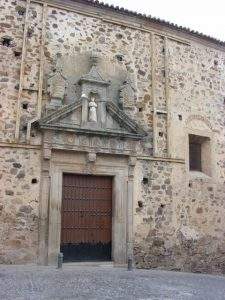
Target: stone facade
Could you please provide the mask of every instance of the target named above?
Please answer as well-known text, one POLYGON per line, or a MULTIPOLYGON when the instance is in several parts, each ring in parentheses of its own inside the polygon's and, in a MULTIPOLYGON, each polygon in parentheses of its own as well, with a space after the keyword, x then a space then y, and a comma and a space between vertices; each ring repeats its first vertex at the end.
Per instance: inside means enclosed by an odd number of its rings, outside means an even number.
POLYGON ((138 267, 157 268, 200 272, 225 273, 225 163, 225 125, 224 121, 225 77, 225 46, 205 38, 139 17, 82 1, 20 1, 9 0, 1 2, 0 35, 0 216, 0 263, 54 263, 60 230, 52 232, 55 224, 60 224, 60 204, 54 209, 54 200, 60 201, 60 188, 55 199, 49 191, 58 185, 54 174, 69 170, 86 174, 98 174, 102 172, 113 176, 119 180, 120 176, 126 177, 127 191, 117 185, 114 202, 123 207, 121 215, 117 210, 117 221, 114 229, 124 233, 126 224, 128 230, 125 236, 115 235, 115 261, 123 264, 130 256, 138 267), (189 171, 188 138, 190 134, 203 137, 210 141, 206 155, 204 172, 189 171), (87 123, 87 108, 85 97, 92 93, 98 96, 98 123, 87 123), (82 167, 75 167, 73 162, 80 163, 82 167), (116 171, 105 172, 114 166, 116 171), (63 168, 58 168, 59 160, 63 168), (92 60, 96 55, 98 62, 92 60), (121 241, 127 239, 126 245, 121 241))

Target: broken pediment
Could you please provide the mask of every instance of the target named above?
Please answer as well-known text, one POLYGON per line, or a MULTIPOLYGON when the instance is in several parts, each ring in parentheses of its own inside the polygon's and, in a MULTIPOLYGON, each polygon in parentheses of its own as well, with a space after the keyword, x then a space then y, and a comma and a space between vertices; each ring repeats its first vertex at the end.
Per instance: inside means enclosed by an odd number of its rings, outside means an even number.
MULTIPOLYGON (((137 123, 132 120, 121 110, 112 101, 108 101, 105 105, 105 112, 104 122, 102 122, 103 119, 101 118, 95 122, 91 121, 82 119, 84 117, 83 102, 87 99, 81 98, 81 100, 64 106, 60 108, 36 122, 36 125, 41 129, 55 130, 66 131, 77 133, 81 133, 93 135, 111 136, 128 138, 139 139, 143 138, 146 134, 139 126, 137 123)), ((98 117, 100 114, 98 110, 98 117)))

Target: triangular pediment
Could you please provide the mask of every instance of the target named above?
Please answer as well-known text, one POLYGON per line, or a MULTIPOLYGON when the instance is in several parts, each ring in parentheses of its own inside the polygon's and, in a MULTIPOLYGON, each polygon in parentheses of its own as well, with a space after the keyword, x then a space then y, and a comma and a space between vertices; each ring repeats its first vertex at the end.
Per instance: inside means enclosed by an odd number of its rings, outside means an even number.
POLYGON ((94 135, 98 135, 120 137, 136 139, 142 139, 146 134, 139 125, 135 122, 129 117, 113 102, 108 101, 105 105, 106 105, 106 120, 104 124, 99 124, 98 122, 94 124, 89 122, 85 123, 82 122, 82 100, 64 106, 45 116, 36 122, 40 129, 67 131, 94 135))
POLYGON ((106 81, 105 80, 102 76, 98 70, 96 66, 93 66, 89 72, 89 73, 81 77, 80 82, 85 81, 89 82, 93 82, 106 85, 110 84, 106 81))

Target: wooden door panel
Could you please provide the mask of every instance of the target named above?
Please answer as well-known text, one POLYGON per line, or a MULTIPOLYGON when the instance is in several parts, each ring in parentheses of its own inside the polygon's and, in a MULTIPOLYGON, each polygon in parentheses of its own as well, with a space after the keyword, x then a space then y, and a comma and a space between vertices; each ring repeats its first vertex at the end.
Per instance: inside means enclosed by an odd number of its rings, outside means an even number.
POLYGON ((111 255, 112 205, 112 177, 92 176, 69 174, 63 174, 63 181, 62 208, 61 241, 61 251, 64 253, 65 259, 69 258, 69 260, 110 259, 111 255))

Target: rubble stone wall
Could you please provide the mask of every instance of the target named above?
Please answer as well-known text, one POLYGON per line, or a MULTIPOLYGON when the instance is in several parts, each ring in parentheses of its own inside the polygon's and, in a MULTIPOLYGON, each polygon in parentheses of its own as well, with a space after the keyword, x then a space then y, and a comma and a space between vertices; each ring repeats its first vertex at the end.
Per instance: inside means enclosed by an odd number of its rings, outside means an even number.
POLYGON ((40 151, 32 149, 25 149, 1 147, 0 152, 0 161, 1 165, 0 178, 1 185, 0 186, 0 241, 0 263, 5 263, 9 264, 29 262, 36 262, 37 258, 38 228, 39 191, 40 187, 40 151))

